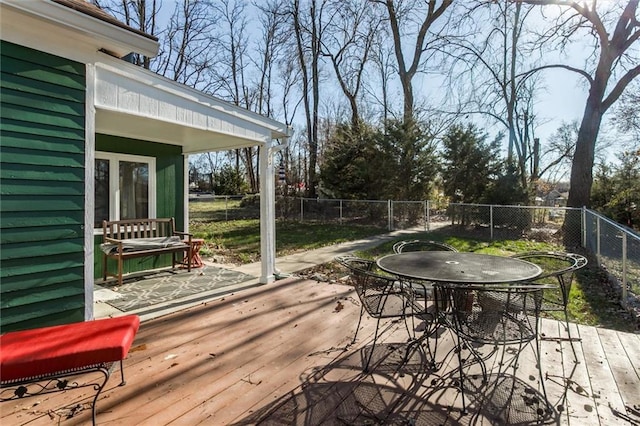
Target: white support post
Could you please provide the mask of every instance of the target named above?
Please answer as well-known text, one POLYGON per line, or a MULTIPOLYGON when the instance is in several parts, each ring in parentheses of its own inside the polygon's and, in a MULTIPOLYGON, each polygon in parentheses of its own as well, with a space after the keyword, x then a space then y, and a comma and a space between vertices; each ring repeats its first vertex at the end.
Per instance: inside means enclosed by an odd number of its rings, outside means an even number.
POLYGON ((275 266, 276 252, 275 206, 275 170, 273 162, 273 155, 281 149, 286 148, 287 143, 274 146, 270 146, 269 141, 260 146, 260 226, 261 260, 261 272, 260 283, 266 284, 274 281, 278 272, 275 266))
POLYGON ((96 113, 95 104, 95 66, 92 64, 87 64, 86 69, 85 118, 85 142, 84 146, 85 176, 84 217, 84 320, 94 320, 94 231, 94 217, 95 191, 94 181, 95 167, 95 117, 96 113))
POLYGON ((260 230, 261 252, 261 273, 260 282, 266 284, 275 281, 275 211, 275 178, 272 151, 268 143, 260 146, 260 230))
POLYGON ((190 232, 189 221, 189 154, 183 154, 183 218, 183 228, 184 232, 190 232))

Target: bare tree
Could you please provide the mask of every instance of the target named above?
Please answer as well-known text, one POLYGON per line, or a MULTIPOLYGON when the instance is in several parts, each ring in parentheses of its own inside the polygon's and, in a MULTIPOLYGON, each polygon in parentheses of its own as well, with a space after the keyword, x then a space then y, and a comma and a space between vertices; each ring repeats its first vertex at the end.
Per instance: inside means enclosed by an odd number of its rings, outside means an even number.
POLYGON ((437 38, 437 34, 430 37, 429 31, 437 20, 442 17, 447 8, 452 4, 454 0, 432 0, 424 1, 426 8, 421 10, 416 0, 368 0, 374 3, 382 5, 386 10, 391 32, 397 64, 397 70, 402 87, 404 100, 403 105, 403 116, 405 121, 413 120, 414 116, 414 102, 413 79, 421 68, 425 59, 424 55, 431 48, 430 43, 437 38), (410 61, 405 59, 406 49, 403 45, 409 38, 408 29, 414 24, 412 20, 423 13, 423 19, 416 22, 417 28, 411 49, 414 55, 410 61))
POLYGON ((295 47, 299 66, 301 71, 300 75, 302 82, 302 95, 307 127, 308 155, 307 195, 315 198, 318 179, 316 170, 317 166, 318 144, 318 127, 319 117, 318 112, 320 96, 320 73, 321 41, 323 36, 324 26, 323 16, 326 0, 310 0, 308 9, 304 11, 299 0, 293 0, 290 11, 295 38, 295 47))
POLYGON ((258 18, 261 24, 260 33, 261 36, 256 43, 256 49, 259 56, 253 61, 259 72, 259 80, 257 86, 256 112, 269 116, 273 116, 273 109, 272 100, 273 96, 272 89, 273 82, 275 78, 274 73, 274 68, 277 64, 277 59, 285 47, 288 34, 286 31, 286 14, 282 12, 281 2, 278 0, 269 0, 261 2, 254 1, 254 6, 261 12, 258 18))
POLYGON ((530 194, 534 194, 533 187, 543 175, 566 158, 566 151, 557 145, 542 141, 536 135, 536 129, 541 123, 536 106, 537 94, 544 88, 541 75, 529 72, 538 66, 529 46, 533 36, 527 29, 536 25, 527 25, 531 14, 537 10, 533 7, 507 0, 477 2, 464 16, 465 22, 459 25, 461 33, 449 36, 443 52, 452 60, 449 75, 449 86, 452 93, 459 93, 461 100, 456 116, 473 114, 491 118, 506 128, 508 140, 507 163, 515 167, 519 176, 521 187, 530 189, 530 194))
POLYGON ((370 85, 365 87, 367 94, 377 102, 382 108, 382 116, 383 122, 387 122, 390 118, 392 111, 390 90, 391 82, 390 84, 392 74, 395 73, 393 54, 393 48, 389 46, 386 41, 389 34, 380 28, 376 35, 376 40, 372 52, 371 60, 374 65, 378 75, 372 79, 377 79, 379 87, 379 95, 377 90, 370 85))
MULTIPOLYGON (((220 31, 218 35, 221 45, 218 56, 216 66, 211 68, 215 80, 214 89, 215 93, 239 106, 252 110, 255 105, 255 92, 248 87, 249 47, 248 21, 246 10, 247 4, 242 0, 220 0, 210 5, 220 19, 220 31)), ((251 147, 235 150, 235 167, 239 172, 242 161, 251 192, 259 192, 258 161, 257 148, 251 147)))
POLYGON ((355 129, 360 123, 358 99, 362 87, 364 70, 371 54, 376 34, 381 22, 368 5, 360 0, 352 0, 348 1, 338 0, 329 3, 328 12, 332 17, 328 21, 326 36, 321 42, 322 46, 322 54, 330 59, 338 82, 341 89, 348 101, 351 111, 351 124, 355 129))
POLYGON ((613 122, 620 131, 634 135, 640 147, 640 114, 639 110, 640 102, 640 82, 634 82, 621 97, 614 116, 613 118, 613 122))
POLYGON ((613 2, 608 3, 609 10, 598 9, 597 1, 585 2, 562 0, 513 0, 534 5, 556 5, 562 7, 562 11, 556 19, 554 26, 541 35, 541 43, 546 44, 558 42, 563 46, 574 39, 582 39, 585 35, 593 39, 595 48, 592 55, 593 63, 581 68, 566 64, 551 64, 540 67, 535 71, 551 68, 562 68, 577 74, 585 79, 589 88, 588 95, 578 134, 571 172, 571 184, 567 205, 574 207, 591 206, 590 194, 593 181, 593 168, 596 142, 604 114, 620 97, 628 86, 640 73, 638 50, 640 34, 640 25, 637 14, 639 0, 627 0, 626 4, 613 2))
POLYGON ((215 56, 218 48, 214 34, 217 23, 217 17, 211 14, 206 0, 184 0, 176 5, 174 11, 169 21, 159 56, 153 63, 153 67, 157 73, 173 80, 207 92, 212 84, 209 76, 210 70, 215 64, 215 56))
POLYGON ((217 35, 221 45, 218 55, 216 66, 211 69, 214 76, 215 85, 213 89, 215 93, 237 105, 250 109, 251 101, 248 88, 245 83, 247 66, 247 58, 249 45, 247 27, 248 23, 246 11, 246 3, 242 0, 219 0, 210 4, 219 20, 219 31, 217 35))

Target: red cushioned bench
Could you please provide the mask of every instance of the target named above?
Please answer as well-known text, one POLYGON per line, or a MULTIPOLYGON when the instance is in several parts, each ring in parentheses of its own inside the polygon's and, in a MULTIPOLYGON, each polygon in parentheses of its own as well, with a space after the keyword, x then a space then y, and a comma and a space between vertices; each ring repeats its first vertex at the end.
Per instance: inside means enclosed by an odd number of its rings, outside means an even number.
POLYGON ((120 361, 121 385, 125 385, 122 361, 127 355, 139 327, 140 321, 137 315, 124 316, 7 333, 0 337, 0 401, 5 401, 80 387, 92 386, 97 390, 92 406, 93 424, 96 424, 96 402, 110 375, 114 364, 120 361), (75 382, 70 382, 64 378, 91 372, 100 372, 104 374, 104 381, 100 383, 79 384, 75 382), (35 384, 47 381, 43 386, 35 384))

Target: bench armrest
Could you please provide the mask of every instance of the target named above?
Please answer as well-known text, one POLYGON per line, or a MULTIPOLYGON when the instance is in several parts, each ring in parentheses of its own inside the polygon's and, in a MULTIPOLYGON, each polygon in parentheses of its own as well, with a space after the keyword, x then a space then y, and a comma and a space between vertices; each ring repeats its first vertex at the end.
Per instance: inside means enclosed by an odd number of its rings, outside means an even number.
POLYGON ((122 240, 109 237, 105 236, 104 238, 103 236, 104 243, 109 243, 118 244, 118 245, 122 244, 122 240))
POLYGON ((180 235, 178 236, 188 237, 189 242, 191 242, 193 235, 194 234, 180 231, 173 231, 174 235, 180 235))

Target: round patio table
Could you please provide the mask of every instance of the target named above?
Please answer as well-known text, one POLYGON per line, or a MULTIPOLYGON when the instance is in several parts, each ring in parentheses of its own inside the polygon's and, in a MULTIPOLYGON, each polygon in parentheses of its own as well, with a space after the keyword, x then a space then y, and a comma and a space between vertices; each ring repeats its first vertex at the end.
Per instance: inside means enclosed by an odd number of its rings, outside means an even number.
POLYGON ((507 283, 525 281, 533 279, 542 273, 541 268, 533 263, 514 258, 499 256, 466 252, 434 251, 418 251, 387 255, 377 260, 378 267, 387 272, 399 276, 426 281, 467 284, 488 284, 507 283))

